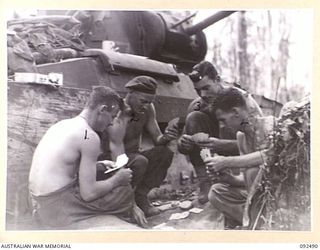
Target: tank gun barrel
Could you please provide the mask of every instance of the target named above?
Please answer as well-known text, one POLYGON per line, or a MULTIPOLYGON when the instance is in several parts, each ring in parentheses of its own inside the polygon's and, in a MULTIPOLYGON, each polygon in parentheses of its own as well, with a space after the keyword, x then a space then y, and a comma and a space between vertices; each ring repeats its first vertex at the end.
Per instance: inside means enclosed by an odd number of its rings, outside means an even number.
POLYGON ((237 11, 220 11, 213 15, 194 25, 190 27, 186 28, 186 30, 185 30, 188 35, 193 35, 204 29, 213 24, 237 11))
POLYGON ((170 27, 171 29, 175 28, 185 22, 194 17, 197 13, 198 12, 194 12, 194 13, 181 20, 174 24, 170 27))

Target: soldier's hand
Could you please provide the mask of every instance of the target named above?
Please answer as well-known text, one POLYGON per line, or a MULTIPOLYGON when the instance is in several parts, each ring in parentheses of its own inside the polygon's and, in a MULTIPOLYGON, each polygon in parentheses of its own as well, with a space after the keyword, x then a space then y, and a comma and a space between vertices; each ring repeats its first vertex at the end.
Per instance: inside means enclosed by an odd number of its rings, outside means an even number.
POLYGON ((192 138, 192 136, 184 134, 185 135, 182 135, 178 142, 179 146, 180 147, 184 149, 185 150, 192 150, 195 144, 192 138))
POLYGON ((102 160, 104 161, 98 161, 97 164, 103 164, 103 166, 104 166, 106 170, 112 169, 116 167, 116 165, 114 161, 106 160, 102 160))
POLYGON ((177 139, 179 137, 179 133, 177 129, 171 128, 167 129, 166 129, 164 133, 165 138, 169 141, 177 139))
POLYGON ((174 140, 178 138, 180 133, 179 132, 178 124, 176 123, 168 125, 166 129, 165 130, 164 135, 167 139, 169 141, 174 140))
POLYGON ((132 177, 132 170, 130 169, 125 168, 121 168, 120 170, 116 172, 114 176, 116 179, 117 186, 118 185, 120 186, 125 185, 123 186, 130 184, 132 177))
POLYGON ((139 225, 144 228, 147 228, 148 226, 147 222, 148 223, 147 219, 146 219, 143 211, 135 204, 134 205, 132 211, 132 217, 133 221, 137 223, 139 225))
POLYGON ((218 172, 228 167, 227 161, 227 157, 223 156, 220 156, 216 154, 212 157, 208 157, 204 159, 204 162, 207 167, 211 170, 217 172, 218 172))

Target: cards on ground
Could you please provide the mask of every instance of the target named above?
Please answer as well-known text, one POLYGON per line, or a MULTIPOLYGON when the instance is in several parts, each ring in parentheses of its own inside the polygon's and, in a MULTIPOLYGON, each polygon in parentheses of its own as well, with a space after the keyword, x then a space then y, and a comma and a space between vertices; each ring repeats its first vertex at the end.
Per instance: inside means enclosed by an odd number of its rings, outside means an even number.
POLYGON ((185 201, 183 201, 179 203, 179 207, 184 210, 188 210, 188 209, 192 208, 193 205, 191 201, 187 200, 185 201))
POLYGON ((167 210, 176 208, 179 204, 179 202, 172 202, 168 203, 157 207, 162 211, 166 211, 167 210))
POLYGON ((193 208, 188 211, 194 213, 198 214, 202 212, 204 210, 201 208, 193 208))
POLYGON ((115 163, 115 167, 107 170, 104 172, 105 174, 116 171, 117 170, 121 168, 127 164, 129 159, 126 154, 122 154, 118 156, 115 163))
POLYGON ((158 225, 153 227, 153 229, 160 230, 174 230, 176 229, 170 226, 167 226, 166 223, 162 223, 158 225))
POLYGON ((183 219, 188 217, 190 213, 189 211, 184 211, 186 212, 179 213, 175 213, 170 216, 169 220, 176 220, 183 219))

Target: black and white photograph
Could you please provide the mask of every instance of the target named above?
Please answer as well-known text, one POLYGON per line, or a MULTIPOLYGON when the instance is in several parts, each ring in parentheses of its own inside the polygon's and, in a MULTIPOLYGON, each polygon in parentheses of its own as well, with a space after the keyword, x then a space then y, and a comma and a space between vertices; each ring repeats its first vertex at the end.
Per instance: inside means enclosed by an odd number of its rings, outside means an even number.
POLYGON ((311 92, 313 81, 313 46, 314 14, 312 9, 163 9, 134 10, 98 9, 14 9, 6 11, 7 73, 7 158, 6 175, 5 230, 9 232, 22 231, 185 231, 189 230, 226 231, 311 232, 314 226, 313 215, 315 201, 312 197, 310 134, 311 92))

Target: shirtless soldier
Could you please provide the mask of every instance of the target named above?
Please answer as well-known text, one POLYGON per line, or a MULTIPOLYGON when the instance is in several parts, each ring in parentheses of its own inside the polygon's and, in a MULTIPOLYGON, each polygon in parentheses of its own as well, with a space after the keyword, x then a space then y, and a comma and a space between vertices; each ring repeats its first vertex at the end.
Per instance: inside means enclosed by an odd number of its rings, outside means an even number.
POLYGON ((97 133, 105 130, 113 121, 120 109, 122 103, 120 97, 111 89, 103 86, 99 86, 94 88, 84 109, 79 115, 73 118, 60 121, 49 128, 39 143, 34 153, 29 178, 29 188, 35 215, 43 224, 52 228, 67 227, 73 224, 98 215, 105 215, 132 216, 140 225, 145 223, 142 211, 135 205, 133 197, 133 190, 130 184, 132 173, 131 169, 122 169, 118 171, 111 177, 102 181, 96 181, 96 162, 101 150, 100 138, 97 133))
POLYGON ((126 108, 119 117, 127 124, 123 142, 120 138, 110 138, 110 135, 119 133, 119 126, 112 126, 108 128, 108 138, 104 138, 106 149, 111 154, 112 158, 125 152, 129 157, 129 162, 126 166, 132 169, 138 168, 140 173, 144 173, 142 177, 138 182, 135 192, 135 199, 137 204, 143 211, 146 217, 158 214, 160 212, 156 207, 152 206, 148 200, 147 195, 152 188, 157 187, 162 183, 166 176, 167 170, 171 164, 173 156, 173 152, 166 146, 170 141, 178 137, 178 128, 173 125, 166 128, 164 134, 162 134, 156 120, 156 115, 153 103, 156 93, 157 83, 154 78, 147 76, 139 76, 134 78, 124 86, 129 90, 124 100, 126 108), (141 151, 140 146, 141 136, 146 132, 151 138, 155 147, 145 151, 141 151))

